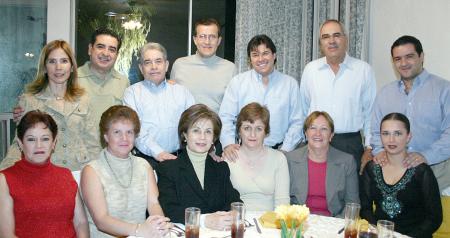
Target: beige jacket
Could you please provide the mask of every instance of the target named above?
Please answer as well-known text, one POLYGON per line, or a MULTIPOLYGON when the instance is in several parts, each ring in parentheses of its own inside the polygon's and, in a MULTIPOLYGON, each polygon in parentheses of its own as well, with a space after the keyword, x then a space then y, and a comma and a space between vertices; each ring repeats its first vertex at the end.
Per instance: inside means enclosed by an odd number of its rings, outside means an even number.
MULTIPOLYGON (((57 107, 55 98, 48 88, 39 93, 34 95, 26 93, 19 98, 19 104, 26 112, 37 109, 46 112, 53 117, 58 126, 57 144, 54 152, 51 157, 51 161, 56 165, 64 167, 74 171, 79 170, 90 161, 98 157, 98 153, 101 149, 98 134, 98 126, 93 123, 95 121, 89 106, 89 97, 84 95, 74 102, 64 101, 64 109, 62 110, 57 107)), ((9 149, 7 154, 0 165, 0 170, 11 166, 22 157, 17 142, 13 142, 9 149)))
POLYGON ((97 76, 96 73, 89 68, 90 62, 88 61, 82 66, 78 68, 78 81, 79 85, 85 89, 91 99, 90 106, 92 109, 95 121, 93 122, 98 126, 102 113, 110 107, 114 105, 122 105, 122 101, 125 89, 130 85, 129 80, 123 75, 113 69, 107 74, 105 80, 97 76))

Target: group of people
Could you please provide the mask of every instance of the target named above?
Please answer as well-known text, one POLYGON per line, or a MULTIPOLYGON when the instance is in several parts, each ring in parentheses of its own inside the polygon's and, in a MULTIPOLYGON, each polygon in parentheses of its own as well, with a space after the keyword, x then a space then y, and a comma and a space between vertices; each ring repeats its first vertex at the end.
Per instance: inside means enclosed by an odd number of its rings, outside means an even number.
MULTIPOLYGON (((420 41, 411 36, 402 36, 392 44, 391 55, 400 79, 386 86, 377 94, 375 77, 371 65, 347 55, 348 39, 343 25, 338 20, 326 20, 320 28, 320 46, 324 57, 311 62, 305 68, 300 85, 297 80, 276 70, 276 45, 267 35, 257 35, 248 42, 247 53, 251 69, 238 75, 234 64, 215 55, 221 40, 219 23, 213 19, 203 19, 196 23, 193 39, 197 49, 196 54, 176 60, 171 71, 171 80, 165 79, 169 66, 166 49, 159 43, 147 43, 140 51, 139 68, 145 80, 130 86, 128 80, 113 69, 121 44, 121 38, 107 28, 94 31, 88 50, 91 60, 78 69, 71 47, 63 40, 49 42, 42 51, 36 78, 21 97, 14 114, 19 119, 16 140, 1 163, 0 180, 0 217, 5 218, 0 224, 0 236, 73 237, 99 237, 122 236, 162 237, 172 228, 171 222, 184 223, 184 208, 197 206, 202 212, 201 224, 212 229, 228 229, 231 224, 230 203, 243 200, 249 210, 263 211, 272 210, 279 204, 306 204, 314 214, 343 217, 345 204, 351 202, 362 203, 361 216, 373 224, 380 219, 394 220, 398 231, 414 237, 431 237, 442 222, 441 194, 450 196, 450 82, 429 73, 423 68, 424 55, 420 41), (79 193, 76 183, 67 169, 74 171, 82 169, 79 193), (37 223, 35 216, 45 210, 48 214, 37 223)), ((442 202, 450 202, 444 195, 442 202)))

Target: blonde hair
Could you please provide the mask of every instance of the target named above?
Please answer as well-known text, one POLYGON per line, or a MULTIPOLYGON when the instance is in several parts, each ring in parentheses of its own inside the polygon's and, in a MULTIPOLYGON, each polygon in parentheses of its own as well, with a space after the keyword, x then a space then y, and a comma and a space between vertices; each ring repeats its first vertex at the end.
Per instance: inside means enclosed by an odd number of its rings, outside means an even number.
POLYGON ((70 46, 66 41, 62 40, 54 40, 45 45, 41 52, 39 60, 38 69, 35 79, 25 87, 28 93, 35 94, 39 93, 45 89, 48 86, 49 82, 48 76, 46 72, 46 62, 50 53, 57 49, 62 49, 68 56, 72 66, 72 71, 68 80, 67 85, 67 89, 63 99, 70 101, 74 101, 85 93, 84 89, 79 86, 77 80, 78 75, 77 72, 77 64, 72 50, 70 46))

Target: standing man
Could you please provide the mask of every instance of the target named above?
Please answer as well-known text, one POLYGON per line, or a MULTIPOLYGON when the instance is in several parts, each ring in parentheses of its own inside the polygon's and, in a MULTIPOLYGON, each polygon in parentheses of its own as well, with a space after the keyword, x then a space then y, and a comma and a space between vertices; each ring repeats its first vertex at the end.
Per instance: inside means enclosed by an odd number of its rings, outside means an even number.
MULTIPOLYGON (((122 104, 122 101, 124 90, 130 85, 129 80, 114 69, 114 65, 116 61, 121 44, 121 39, 116 33, 109 29, 105 28, 100 28, 95 30, 91 37, 90 43, 88 47, 88 53, 90 57, 90 61, 88 61, 82 66, 78 68, 78 84, 86 90, 90 98, 90 107, 92 110, 93 118, 97 121, 93 122, 98 126, 102 113, 111 106, 122 104)), ((17 107, 13 110, 14 121, 17 122, 21 118, 24 111, 21 107, 17 107)))
POLYGON ((402 36, 395 41, 391 48, 391 55, 396 72, 400 75, 400 79, 385 86, 380 90, 375 101, 372 119, 372 138, 371 142, 376 161, 386 163, 388 158, 383 158, 379 127, 381 119, 386 115, 392 112, 399 112, 405 114, 411 122, 412 137, 408 144, 408 157, 404 159, 403 164, 406 168, 414 167, 422 163, 430 164, 437 179, 441 193, 444 219, 436 237, 450 237, 450 210, 450 137, 450 82, 430 73, 423 68, 424 56, 422 45, 419 40, 412 36, 402 36))
POLYGON ((265 145, 287 152, 292 151, 300 141, 302 137, 302 121, 300 104, 299 99, 299 89, 297 81, 293 78, 276 70, 275 71, 276 55, 276 48, 272 40, 266 35, 257 35, 250 40, 247 47, 247 55, 250 60, 252 69, 236 76, 231 80, 227 88, 220 108, 219 115, 223 124, 220 139, 223 146, 224 146, 223 159, 234 160, 238 158, 239 143, 236 140, 236 128, 235 124, 241 108, 252 102, 257 102, 267 107, 270 113, 270 133, 264 140, 265 145))
POLYGON ((169 66, 166 49, 161 44, 155 43, 148 43, 141 48, 139 69, 144 77, 144 80, 134 84, 126 89, 124 94, 123 103, 136 111, 139 117, 141 124, 141 131, 136 140, 135 145, 139 151, 138 156, 143 157, 156 169, 158 162, 175 159, 177 158, 175 154, 178 149, 180 144, 178 140, 178 125, 181 114, 188 108, 194 104, 194 98, 184 86, 167 82, 165 76, 169 66))
POLYGON ((225 89, 231 79, 236 73, 235 65, 229 61, 216 56, 217 49, 221 42, 220 25, 217 20, 209 18, 196 21, 193 40, 197 48, 197 54, 180 58, 176 60, 172 68, 170 78, 180 84, 186 87, 193 95, 197 103, 201 103, 206 105, 216 112, 218 112, 221 104, 225 89))
POLYGON ((376 96, 376 82, 372 68, 367 63, 347 55, 348 39, 343 26, 339 21, 331 19, 324 22, 320 29, 320 46, 322 53, 325 57, 313 61, 307 64, 303 73, 300 88, 300 95, 304 119, 313 111, 325 111, 330 114, 334 121, 335 129, 335 134, 331 141, 331 145, 340 150, 353 155, 357 162, 359 169, 360 161, 363 155, 369 156, 371 151, 370 142, 370 119, 372 107, 376 96), (362 142, 361 130, 364 134, 365 138, 364 148, 362 142))
POLYGON ((111 106, 122 104, 123 94, 126 88, 130 85, 129 80, 114 69, 115 62, 116 62, 121 45, 121 39, 116 33, 109 29, 103 28, 99 28, 92 34, 90 43, 88 49, 88 53, 90 57, 90 61, 88 61, 78 69, 78 81, 81 87, 85 88, 91 100, 91 106, 95 117, 97 126, 103 112, 111 106))

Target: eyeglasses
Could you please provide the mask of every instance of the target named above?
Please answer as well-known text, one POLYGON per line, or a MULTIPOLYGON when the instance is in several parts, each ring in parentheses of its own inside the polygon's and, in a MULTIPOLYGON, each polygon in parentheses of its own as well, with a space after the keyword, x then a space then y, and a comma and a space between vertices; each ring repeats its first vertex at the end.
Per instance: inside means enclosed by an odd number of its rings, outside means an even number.
POLYGON ((321 35, 321 40, 328 40, 332 38, 334 39, 335 38, 340 38, 346 35, 344 33, 336 32, 338 33, 334 33, 330 35, 331 34, 325 34, 321 35))
POLYGON ((403 135, 404 134, 400 131, 389 132, 387 131, 383 131, 382 133, 381 131, 381 136, 386 137, 390 136, 399 137, 403 135))
POLYGON ((211 35, 201 34, 196 36, 199 40, 204 41, 208 40, 213 41, 217 40, 218 36, 217 35, 209 34, 211 35))

